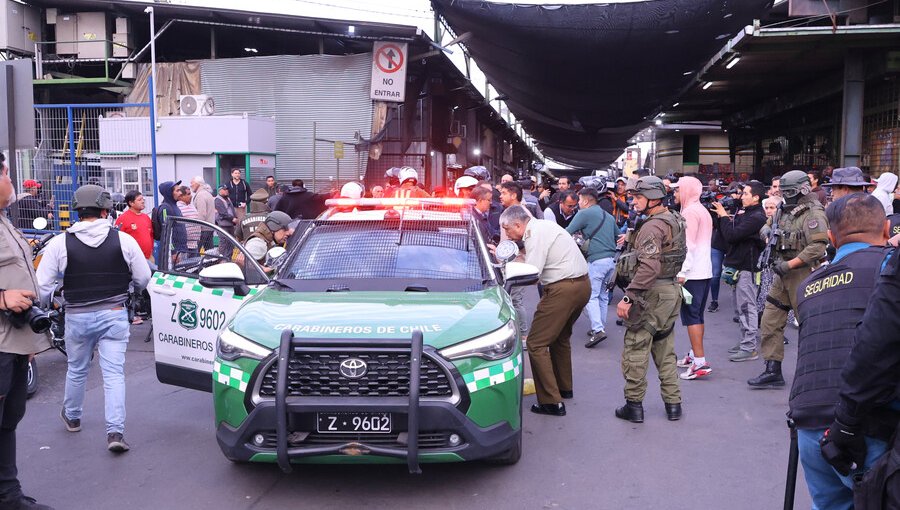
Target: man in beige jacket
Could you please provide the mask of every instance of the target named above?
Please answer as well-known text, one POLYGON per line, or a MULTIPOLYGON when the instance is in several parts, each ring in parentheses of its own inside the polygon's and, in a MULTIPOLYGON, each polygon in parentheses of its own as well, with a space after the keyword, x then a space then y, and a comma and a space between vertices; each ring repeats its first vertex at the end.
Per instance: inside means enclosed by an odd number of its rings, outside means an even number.
MULTIPOLYGON (((21 486, 17 478, 15 433, 17 425, 25 414, 28 362, 30 357, 50 347, 48 336, 34 333, 28 326, 17 328, 10 321, 9 314, 21 313, 31 308, 33 300, 37 298, 37 284, 31 258, 31 249, 26 240, 5 215, 0 212, 0 508, 49 509, 23 494, 21 486)), ((15 191, 8 175, 0 171, 0 209, 4 209, 11 204, 15 191)))
POLYGON ((211 224, 215 224, 215 218, 216 212, 214 202, 214 198, 209 187, 201 176, 196 176, 191 180, 190 185, 193 195, 191 203, 196 208, 201 220, 211 224))

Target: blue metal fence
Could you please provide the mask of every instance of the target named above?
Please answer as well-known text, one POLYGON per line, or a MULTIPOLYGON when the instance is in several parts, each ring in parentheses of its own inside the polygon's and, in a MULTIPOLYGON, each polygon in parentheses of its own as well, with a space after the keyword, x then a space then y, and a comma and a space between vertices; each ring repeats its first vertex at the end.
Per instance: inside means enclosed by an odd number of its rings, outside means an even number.
MULTIPOLYGON (((35 105, 36 149, 17 152, 19 170, 17 188, 20 193, 20 202, 18 227, 29 228, 34 217, 46 217, 49 221, 48 230, 63 230, 77 220, 71 203, 75 189, 84 184, 99 184, 119 198, 132 188, 152 197, 157 190, 155 141, 152 115, 149 130, 132 133, 132 137, 143 137, 150 133, 151 168, 122 168, 104 169, 101 165, 100 118, 141 115, 152 109, 150 103, 107 103, 103 104, 57 104, 35 105), (26 193, 37 197, 28 200, 26 193)), ((146 146, 146 140, 135 140, 136 144, 146 146)))

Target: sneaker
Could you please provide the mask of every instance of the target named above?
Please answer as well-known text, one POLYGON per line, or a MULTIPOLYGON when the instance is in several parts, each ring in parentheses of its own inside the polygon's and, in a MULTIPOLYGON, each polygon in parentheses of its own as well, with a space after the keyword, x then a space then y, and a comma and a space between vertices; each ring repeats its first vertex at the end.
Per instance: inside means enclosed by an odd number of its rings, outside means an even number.
POLYGON ((130 450, 130 446, 125 441, 122 433, 108 433, 107 436, 108 450, 112 452, 119 453, 125 452, 130 450))
POLYGON ((72 432, 77 432, 81 430, 80 419, 68 419, 65 413, 64 407, 61 411, 60 415, 65 424, 67 431, 72 432))
POLYGON ((691 380, 703 378, 707 377, 711 372, 711 367, 707 364, 702 365, 704 366, 699 366, 692 364, 688 370, 682 373, 679 377, 684 380, 691 380))
POLYGON ((692 366, 693 362, 693 358, 689 353, 685 355, 685 357, 677 362, 677 367, 682 368, 688 368, 692 366))
POLYGON ((719 309, 719 305, 717 301, 713 300, 707 309, 707 312, 712 313, 716 313, 719 309))
POLYGON ((728 352, 730 354, 735 354, 741 351, 740 344, 736 344, 736 345, 729 349, 728 352))
POLYGON ((729 360, 733 362, 739 362, 756 360, 759 358, 758 351, 743 351, 741 350, 729 356, 729 360))
POLYGON ((586 342, 585 347, 592 348, 603 341, 607 338, 607 336, 604 331, 600 330, 592 335, 591 339, 586 342))

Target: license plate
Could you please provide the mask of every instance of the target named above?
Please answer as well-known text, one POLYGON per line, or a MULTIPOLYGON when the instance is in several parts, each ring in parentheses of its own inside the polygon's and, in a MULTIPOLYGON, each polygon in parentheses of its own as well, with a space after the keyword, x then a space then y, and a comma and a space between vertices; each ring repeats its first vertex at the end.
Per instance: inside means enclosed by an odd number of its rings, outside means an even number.
POLYGON ((317 413, 317 429, 319 433, 344 433, 348 432, 371 433, 390 433, 392 430, 390 413, 317 413))

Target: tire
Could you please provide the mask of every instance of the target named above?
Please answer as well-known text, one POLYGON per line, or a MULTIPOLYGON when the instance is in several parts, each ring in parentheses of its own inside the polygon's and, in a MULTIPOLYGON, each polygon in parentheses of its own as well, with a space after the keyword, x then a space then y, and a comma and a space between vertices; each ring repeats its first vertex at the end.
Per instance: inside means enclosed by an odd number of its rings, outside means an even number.
POLYGON ((515 437, 514 444, 506 451, 496 456, 485 460, 486 463, 494 465, 514 465, 520 461, 522 454, 522 439, 523 433, 521 427, 515 437))
POLYGON ((38 370, 36 360, 32 359, 28 364, 27 371, 27 387, 26 392, 27 398, 30 398, 37 392, 39 380, 38 375, 38 370))

